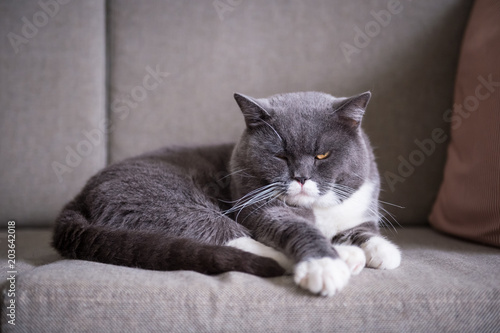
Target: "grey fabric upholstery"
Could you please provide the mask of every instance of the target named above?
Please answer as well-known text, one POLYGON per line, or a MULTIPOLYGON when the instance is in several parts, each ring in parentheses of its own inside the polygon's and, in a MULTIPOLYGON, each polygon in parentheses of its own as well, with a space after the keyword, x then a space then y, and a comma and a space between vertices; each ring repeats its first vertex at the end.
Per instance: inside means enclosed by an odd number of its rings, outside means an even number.
POLYGON ((472 2, 467 0, 419 1, 370 0, 254 1, 95 0, 75 1, 64 0, 0 1, 0 119, 0 221, 16 220, 16 326, 8 325, 6 314, 8 269, 6 231, 0 232, 0 277, 3 282, 1 323, 3 332, 260 332, 357 332, 497 332, 500 325, 498 313, 500 294, 500 251, 437 234, 424 225, 441 180, 448 125, 443 117, 451 106, 454 75, 459 54, 459 46, 472 2), (384 184, 383 199, 406 208, 387 207, 405 228, 386 232, 403 250, 402 266, 394 271, 363 270, 339 295, 329 299, 313 296, 295 286, 290 276, 268 279, 233 272, 211 277, 188 271, 158 272, 79 261, 63 260, 50 247, 51 229, 21 229, 25 227, 50 226, 65 202, 71 199, 91 175, 107 163, 165 145, 191 145, 235 141, 243 128, 243 120, 231 95, 236 91, 257 97, 298 90, 318 90, 345 96, 368 90, 374 93, 363 125, 374 143, 384 184), (54 161, 67 168, 54 172, 54 161), (388 174, 399 178, 391 184, 388 174))
MULTIPOLYGON (((17 283, 18 294, 17 323, 15 327, 7 325, 2 313, 3 328, 10 332, 333 332, 493 332, 500 327, 498 312, 500 305, 500 250, 465 242, 441 235, 427 228, 404 228, 386 235, 402 248, 403 258, 402 266, 394 271, 366 269, 351 279, 350 284, 332 299, 313 296, 295 286, 290 276, 266 279, 234 272, 211 276, 186 271, 170 272, 158 272, 80 261, 64 260, 29 269, 19 276, 17 283)), ((58 258, 48 248, 48 234, 38 231, 19 233, 19 238, 39 243, 41 258, 31 255, 25 261, 33 267, 58 258)))
POLYGON ((38 226, 51 224, 64 203, 77 193, 89 177, 105 165, 106 151, 105 137, 97 144, 90 143, 84 133, 99 127, 99 123, 105 120, 105 26, 104 3, 98 0, 82 1, 28 1, 0 1, 0 4, 0 133, 0 221, 16 220, 18 226, 38 226), (59 178, 53 167, 54 161, 68 168, 59 171, 59 178))

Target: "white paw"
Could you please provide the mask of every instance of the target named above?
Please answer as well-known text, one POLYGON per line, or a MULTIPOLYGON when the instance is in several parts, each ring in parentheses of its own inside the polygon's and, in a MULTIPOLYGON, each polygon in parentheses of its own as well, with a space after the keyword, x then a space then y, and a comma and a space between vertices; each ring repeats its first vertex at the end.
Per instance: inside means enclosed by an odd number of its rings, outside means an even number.
POLYGON ((335 245, 334 248, 337 252, 342 260, 346 263, 350 270, 352 275, 356 275, 360 273, 366 264, 366 258, 365 254, 362 249, 356 246, 348 245, 335 245))
POLYGON ((401 260, 401 254, 398 248, 393 244, 387 240, 378 236, 376 236, 371 238, 361 246, 365 253, 368 267, 380 269, 394 269, 400 266, 401 260))
POLYGON ((287 273, 291 273, 293 268, 293 264, 291 260, 281 252, 278 251, 255 240, 251 238, 247 237, 243 237, 234 239, 225 244, 227 246, 231 246, 247 252, 248 252, 264 257, 270 258, 275 260, 281 266, 285 269, 287 273))
POLYGON ((310 291, 315 294, 319 293, 323 296, 333 296, 336 292, 341 290, 347 283, 350 277, 350 271, 346 263, 340 259, 334 259, 327 257, 319 259, 312 259, 300 262, 295 266, 294 279, 295 283, 301 287, 310 291))

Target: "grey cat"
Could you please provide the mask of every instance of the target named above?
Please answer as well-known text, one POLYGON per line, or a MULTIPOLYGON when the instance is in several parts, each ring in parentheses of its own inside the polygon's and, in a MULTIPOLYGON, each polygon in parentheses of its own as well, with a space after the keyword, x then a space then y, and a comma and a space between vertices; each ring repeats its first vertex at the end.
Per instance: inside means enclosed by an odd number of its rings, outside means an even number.
POLYGON ((237 144, 194 148, 166 148, 109 166, 88 181, 81 193, 63 209, 56 223, 52 245, 65 257, 156 270, 192 270, 208 274, 214 274, 234 270, 267 277, 293 273, 296 284, 314 293, 331 296, 344 287, 352 274, 358 274, 365 266, 392 270, 400 265, 401 257, 398 248, 379 234, 380 218, 378 200, 380 181, 370 142, 360 126, 371 93, 367 92, 350 98, 338 98, 320 92, 301 92, 276 95, 265 99, 256 99, 240 94, 234 96, 244 116, 246 128, 237 144))

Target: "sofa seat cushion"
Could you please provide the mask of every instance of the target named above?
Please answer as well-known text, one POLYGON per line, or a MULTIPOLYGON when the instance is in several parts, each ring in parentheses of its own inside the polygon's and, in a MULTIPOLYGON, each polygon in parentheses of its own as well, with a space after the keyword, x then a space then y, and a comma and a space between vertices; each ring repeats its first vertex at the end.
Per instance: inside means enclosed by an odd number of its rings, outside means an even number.
MULTIPOLYGON (((500 250, 470 243, 439 234, 428 228, 408 228, 386 233, 402 249, 403 259, 401 267, 392 271, 366 269, 352 279, 343 291, 331 298, 316 297, 296 287, 290 276, 266 279, 233 271, 213 277, 189 271, 159 272, 74 260, 60 260, 34 268, 18 275, 16 283, 17 293, 16 327, 8 325, 2 313, 3 327, 14 331, 27 332, 37 331, 41 328, 51 332, 123 332, 127 331, 162 332, 252 332, 367 331, 397 331, 420 332, 443 331, 493 331, 500 326, 498 311, 500 307, 500 250)), ((4 292, 4 302, 9 301, 4 292)))

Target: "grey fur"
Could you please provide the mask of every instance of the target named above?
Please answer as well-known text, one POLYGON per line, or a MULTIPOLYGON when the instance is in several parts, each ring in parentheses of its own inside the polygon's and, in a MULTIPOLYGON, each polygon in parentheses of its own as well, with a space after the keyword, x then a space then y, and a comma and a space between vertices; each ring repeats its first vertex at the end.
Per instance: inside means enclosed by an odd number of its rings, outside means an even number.
MULTIPOLYGON (((315 226, 314 215, 310 207, 296 207, 286 204, 283 199, 287 185, 295 179, 302 182, 308 179, 316 181, 322 195, 335 183, 352 190, 347 197, 367 180, 376 185, 373 197, 372 211, 378 211, 379 178, 370 143, 359 125, 371 93, 366 93, 350 98, 337 98, 319 91, 276 95, 266 99, 256 99, 236 93, 235 98, 242 111, 247 127, 237 144, 195 148, 166 148, 112 165, 91 178, 80 194, 65 207, 56 224, 53 245, 66 257, 84 259, 152 269, 194 269, 202 272, 215 273, 234 269, 264 276, 278 274, 274 260, 245 254, 236 249, 225 250, 223 260, 215 254, 231 239, 248 236, 282 251, 296 262, 311 258, 338 257, 329 240, 324 237, 315 226), (193 258, 197 244, 207 249, 193 258), (329 158, 317 160, 315 155, 330 152, 329 158), (240 266, 240 261, 252 261, 250 266, 240 266), (185 249, 182 244, 177 240, 186 240, 185 249), (169 244, 175 244, 175 248, 164 248, 169 244), (203 259, 208 252, 212 257, 203 259)), ((333 238, 338 242, 358 244, 379 232, 377 220, 369 220, 360 227, 363 232, 345 231, 342 237, 333 238)))
MULTIPOLYGON (((336 98, 328 94, 316 92, 301 92, 273 96, 267 99, 255 99, 239 94, 234 95, 245 117, 247 128, 236 146, 231 159, 231 171, 245 168, 246 172, 256 177, 246 178, 234 173, 232 178, 231 189, 233 198, 241 198, 247 193, 268 184, 277 184, 276 195, 284 190, 293 179, 304 178, 314 180, 319 185, 320 193, 324 195, 333 183, 347 186, 355 191, 366 181, 370 181, 376 185, 373 197, 372 210, 377 211, 378 207, 379 177, 372 150, 367 137, 359 125, 370 97, 369 92, 350 98, 336 98), (332 154, 324 161, 315 160, 314 156, 328 151, 332 154)), ((276 199, 261 204, 259 210, 253 205, 242 209, 236 220, 252 231, 252 236, 263 243, 282 250, 296 262, 314 258, 329 257, 336 258, 337 255, 330 242, 314 226, 314 216, 310 208, 302 207, 290 207, 281 200, 276 199)), ((361 221, 373 226, 374 235, 378 232, 377 221, 361 221)))

